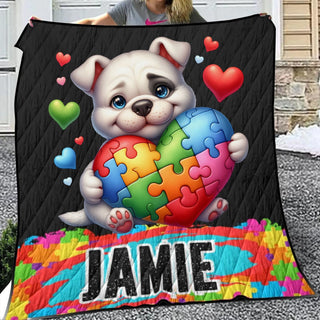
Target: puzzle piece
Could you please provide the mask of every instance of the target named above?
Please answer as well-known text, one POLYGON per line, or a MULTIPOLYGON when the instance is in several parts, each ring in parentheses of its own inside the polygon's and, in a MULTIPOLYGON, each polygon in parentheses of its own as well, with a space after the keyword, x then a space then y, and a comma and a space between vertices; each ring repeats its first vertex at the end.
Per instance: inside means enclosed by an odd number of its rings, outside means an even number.
POLYGON ((169 145, 172 141, 172 137, 171 136, 174 132, 182 130, 181 129, 181 128, 176 120, 173 120, 165 130, 162 134, 160 138, 159 144, 165 145, 169 145))
POLYGON ((307 295, 309 294, 308 290, 307 292, 303 290, 304 283, 300 279, 298 280, 292 280, 288 277, 286 277, 285 281, 281 282, 281 284, 285 289, 283 293, 283 296, 291 297, 296 296, 300 296, 307 295))
MULTIPOLYGON (((224 163, 225 168, 230 169, 233 171, 235 164, 235 162, 231 159, 229 150, 228 148, 229 157, 227 157, 226 161, 224 163)), ((228 144, 227 149, 228 147, 230 143, 231 142, 227 142, 227 146, 228 144)), ((219 150, 219 147, 218 148, 219 150)))
POLYGON ((137 152, 134 148, 134 145, 138 143, 150 143, 150 141, 144 138, 136 136, 120 136, 107 142, 101 147, 96 156, 95 160, 93 164, 93 170, 94 172, 98 170, 101 177, 106 177, 110 172, 108 168, 104 167, 104 163, 113 158, 115 153, 120 150, 124 149, 126 156, 131 159, 137 157, 137 152))
POLYGON ((188 138, 183 131, 176 121, 173 121, 169 126, 167 132, 161 138, 157 147, 157 151, 159 152, 161 156, 160 160, 156 161, 156 165, 158 169, 165 167, 173 163, 175 173, 182 173, 183 169, 180 161, 183 159, 194 156, 194 154, 191 148, 187 150, 182 147, 181 143, 183 139, 188 138))
POLYGON ((195 117, 200 114, 206 112, 210 112, 214 111, 214 109, 207 107, 196 107, 187 111, 187 116, 190 117, 195 117))
POLYGON ((219 152, 217 148, 214 146, 216 145, 215 141, 211 138, 206 138, 204 141, 204 145, 208 150, 209 148, 210 155, 212 158, 216 158, 219 157, 219 152))
POLYGON ((111 141, 106 142, 100 149, 97 154, 95 160, 93 164, 93 170, 94 172, 98 171, 100 177, 106 177, 109 173, 110 172, 109 168, 108 168, 104 166, 105 162, 113 158, 113 154, 112 150, 114 149, 116 150, 120 145, 119 141, 113 140, 109 140, 111 141))
POLYGON ((15 274, 14 279, 15 285, 20 280, 21 282, 25 282, 28 278, 36 274, 36 270, 33 270, 31 262, 30 264, 24 263, 21 260, 18 265, 17 263, 15 269, 15 274))
MULTIPOLYGON (((193 193, 188 186, 182 186, 181 189, 182 198, 181 199, 181 205, 185 207, 194 207, 198 200, 198 196, 197 193, 193 193)), ((158 216, 158 222, 164 224, 166 223, 166 217, 170 216, 173 217, 173 213, 169 210, 167 206, 163 206, 156 211, 156 213, 158 216)), ((203 195, 202 191, 199 192, 201 198, 201 195, 203 195)), ((192 220, 190 216, 190 221, 192 220)), ((209 203, 211 202, 208 199, 209 203)))
MULTIPOLYGON (((186 227, 191 226, 204 209, 208 206, 212 199, 213 198, 207 195, 204 187, 203 187, 196 190, 195 193, 197 199, 193 206, 184 206, 183 204, 186 200, 182 200, 182 198, 178 198, 174 200, 169 202, 166 206, 171 214, 164 217, 165 224, 172 225, 180 225, 186 227), (199 214, 195 215, 195 213, 196 212, 199 214)), ((184 190, 184 195, 188 194, 184 190)))
POLYGON ((176 174, 173 169, 173 165, 169 165, 159 170, 160 175, 162 179, 162 183, 153 183, 148 187, 148 191, 151 196, 159 196, 162 191, 166 193, 168 200, 171 201, 179 197, 182 197, 181 188, 182 186, 186 185, 190 186, 192 192, 199 188, 203 187, 203 182, 202 184, 201 178, 192 179, 189 174, 189 169, 193 166, 199 166, 195 156, 184 159, 180 161, 184 171, 180 174, 176 174))
POLYGON ((182 186, 181 189, 182 198, 181 199, 181 204, 186 207, 191 207, 195 205, 198 199, 196 194, 191 192, 190 188, 187 186, 182 186))
POLYGON ((181 128, 183 128, 191 123, 191 119, 196 116, 202 113, 208 112, 212 112, 213 109, 205 107, 198 107, 191 109, 181 114, 176 117, 176 121, 177 121, 181 128))
POLYGON ((157 206, 153 206, 155 205, 150 203, 147 206, 147 211, 150 215, 150 219, 149 221, 153 222, 157 222, 158 224, 159 216, 157 214, 157 210, 158 210, 157 206))
POLYGON ((212 197, 212 199, 216 199, 215 198, 219 193, 222 190, 223 186, 224 185, 221 185, 219 181, 214 181, 214 182, 205 186, 205 190, 207 195, 212 197))
POLYGON ((124 188, 117 193, 118 199, 116 202, 112 202, 107 198, 103 198, 104 201, 113 208, 119 207, 123 207, 122 200, 125 198, 130 198, 131 196, 130 192, 129 192, 128 188, 124 188))
MULTIPOLYGON (((212 201, 220 191, 219 187, 220 183, 219 181, 214 181, 210 183, 208 182, 210 181, 203 178, 209 178, 212 173, 210 168, 207 166, 204 166, 200 167, 191 167, 189 171, 189 175, 193 178, 197 178, 201 176, 206 192, 208 196, 212 196, 212 201), (205 185, 204 181, 205 182, 207 183, 205 185)), ((187 205, 185 204, 182 202, 183 205, 187 205)))
POLYGON ((138 136, 124 135, 126 136, 120 136, 116 138, 115 138, 111 140, 115 140, 120 143, 121 147, 119 147, 116 151, 114 148, 114 154, 119 150, 126 148, 126 157, 130 159, 134 159, 137 155, 137 151, 135 147, 137 144, 144 143, 148 144, 151 143, 152 145, 152 142, 142 137, 138 136))
POLYGON ((230 141, 232 136, 234 133, 234 131, 228 119, 220 112, 216 110, 214 110, 215 115, 218 121, 218 123, 212 123, 211 126, 211 130, 214 132, 219 132, 221 129, 224 133, 224 135, 226 139, 226 141, 230 141))
POLYGON ((268 285, 264 285, 260 282, 251 282, 251 288, 257 290, 253 291, 252 292, 252 297, 255 298, 267 298, 279 296, 279 297, 282 296, 282 291, 286 290, 280 285, 281 284, 277 281, 269 281, 268 285))
MULTIPOLYGON (((214 145, 227 141, 223 131, 223 129, 217 130, 216 131, 217 127, 214 127, 215 131, 211 130, 212 123, 217 123, 218 125, 218 120, 213 109, 209 109, 208 111, 199 113, 197 116, 191 119, 190 123, 184 126, 183 130, 188 137, 182 141, 183 148, 188 149, 192 148, 194 154, 202 153, 205 149, 209 148, 211 157, 218 157, 219 155, 218 151, 214 145)), ((177 117, 177 121, 181 127, 182 126, 179 122, 177 117)))
POLYGON ((110 202, 117 202, 118 200, 118 192, 125 188, 126 186, 121 176, 123 174, 127 171, 126 165, 122 164, 117 165, 114 159, 113 158, 104 163, 104 167, 105 167, 109 169, 109 173, 107 176, 101 177, 98 170, 94 172, 97 177, 102 181, 103 193, 102 199, 108 198, 110 202))
POLYGON ((219 157, 219 153, 217 149, 216 150, 216 145, 218 144, 226 141, 223 131, 219 131, 214 133, 210 133, 204 131, 206 130, 202 130, 201 133, 201 138, 199 135, 195 135, 190 132, 190 136, 188 139, 184 139, 182 142, 182 146, 187 149, 191 147, 193 151, 196 155, 197 154, 205 150, 205 149, 209 149, 210 155, 211 157, 216 158, 214 157, 219 157), (209 135, 210 134, 210 136, 204 136, 208 134, 209 135))
POLYGON ((285 263, 285 262, 281 260, 278 265, 273 265, 273 270, 270 271, 270 274, 276 277, 278 281, 284 281, 286 277, 288 277, 292 280, 299 280, 299 275, 298 277, 299 270, 296 265, 295 267, 293 264, 294 263, 285 263))
MULTIPOLYGON (((201 164, 201 166, 199 163, 200 167, 191 167, 189 170, 189 175, 194 179, 196 179, 200 177, 205 178, 209 178, 209 177, 212 173, 211 168, 205 165, 201 164)), ((206 179, 202 179, 202 180, 205 186, 206 179)), ((206 150, 207 152, 205 153, 208 153, 208 151, 206 150)), ((203 154, 205 152, 204 150, 203 154)))
POLYGON ((137 155, 133 158, 128 158, 127 156, 126 149, 122 149, 118 151, 114 154, 114 159, 118 165, 122 164, 126 165, 127 169, 126 173, 121 176, 125 184, 128 186, 140 178, 144 177, 158 170, 154 161, 159 160, 160 158, 160 153, 156 150, 156 146, 150 142, 146 143, 139 143, 134 145, 133 147, 136 151, 137 155))
MULTIPOLYGON (((158 215, 158 221, 156 222, 163 224, 165 224, 165 217, 168 216, 172 216, 172 214, 169 209, 165 206, 162 207, 156 210, 156 214, 158 215)), ((147 219, 149 220, 147 221, 153 221, 151 220, 147 219)))
POLYGON ((210 156, 210 151, 207 149, 196 156, 199 166, 195 166, 190 168, 189 173, 192 179, 198 179, 200 176, 205 187, 211 184, 217 180, 221 186, 217 189, 219 193, 223 187, 230 177, 232 173, 235 163, 230 159, 230 154, 228 150, 228 141, 220 144, 216 145, 216 147, 220 155, 220 156, 216 158, 210 156), (211 172, 208 174, 209 170, 211 172))
POLYGON ((122 201, 124 207, 132 210, 133 215, 138 218, 143 219, 150 215, 152 220, 156 221, 158 217, 156 210, 161 207, 165 205, 168 201, 167 197, 165 192, 160 192, 158 196, 153 196, 148 193, 148 186, 153 183, 161 183, 162 180, 158 172, 154 172, 136 181, 127 187, 131 195, 131 198, 124 198, 122 201), (152 203, 153 205, 152 207, 148 206, 152 203))

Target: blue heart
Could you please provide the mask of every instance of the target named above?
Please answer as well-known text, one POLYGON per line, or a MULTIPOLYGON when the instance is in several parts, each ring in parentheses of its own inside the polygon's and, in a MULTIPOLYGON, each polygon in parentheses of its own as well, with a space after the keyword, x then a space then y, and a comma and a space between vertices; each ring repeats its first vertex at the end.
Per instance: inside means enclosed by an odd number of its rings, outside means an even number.
POLYGON ((63 180, 63 183, 67 186, 71 186, 72 182, 72 178, 70 177, 66 178, 63 180))
POLYGON ((204 61, 204 57, 202 56, 197 55, 196 57, 195 55, 195 60, 197 64, 199 64, 203 62, 204 61))
POLYGON ((69 147, 62 149, 62 155, 59 155, 54 158, 54 163, 58 168, 63 169, 76 169, 76 155, 73 149, 69 147))

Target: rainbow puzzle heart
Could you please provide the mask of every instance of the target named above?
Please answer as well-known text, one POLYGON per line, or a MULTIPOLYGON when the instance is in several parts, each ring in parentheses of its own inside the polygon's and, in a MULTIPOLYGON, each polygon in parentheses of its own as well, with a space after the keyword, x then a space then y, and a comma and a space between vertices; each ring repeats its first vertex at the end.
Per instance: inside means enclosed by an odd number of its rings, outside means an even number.
POLYGON ((103 200, 112 207, 127 207, 135 217, 154 222, 188 227, 193 224, 199 215, 218 194, 230 178, 235 164, 231 159, 228 147, 233 131, 231 124, 223 114, 210 108, 200 107, 184 112, 172 121, 162 135, 158 147, 147 139, 136 136, 123 136, 115 138, 105 143, 99 151, 94 161, 93 166, 94 173, 103 182, 103 200))

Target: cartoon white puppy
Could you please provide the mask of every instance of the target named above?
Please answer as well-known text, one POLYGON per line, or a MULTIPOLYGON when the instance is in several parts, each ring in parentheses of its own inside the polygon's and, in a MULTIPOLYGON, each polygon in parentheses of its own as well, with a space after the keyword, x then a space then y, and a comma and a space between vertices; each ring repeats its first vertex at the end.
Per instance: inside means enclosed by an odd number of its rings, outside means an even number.
MULTIPOLYGON (((101 55, 96 55, 89 58, 79 67, 71 73, 71 79, 76 85, 93 99, 92 125, 96 132, 103 137, 108 139, 127 134, 141 136, 157 143, 164 130, 173 119, 186 110, 195 107, 196 99, 193 90, 186 84, 182 74, 190 56, 191 48, 189 43, 176 41, 163 37, 158 37, 151 44, 149 50, 137 50, 122 54, 111 60, 101 55)), ((101 199, 103 194, 101 180, 95 176, 92 167, 93 161, 87 165, 80 179, 80 191, 84 199, 84 209, 76 212, 69 212, 59 216, 64 223, 74 226, 85 226, 94 223, 113 232, 125 233, 130 231, 134 223, 141 224, 146 222, 132 217, 130 211, 125 208, 111 208, 101 199)), ((244 160, 248 152, 248 141, 242 133, 235 133, 232 137, 228 147, 231 159, 238 163, 244 160)), ((217 198, 199 215, 198 220, 209 223, 223 213, 228 207, 228 202, 221 198, 217 198)))

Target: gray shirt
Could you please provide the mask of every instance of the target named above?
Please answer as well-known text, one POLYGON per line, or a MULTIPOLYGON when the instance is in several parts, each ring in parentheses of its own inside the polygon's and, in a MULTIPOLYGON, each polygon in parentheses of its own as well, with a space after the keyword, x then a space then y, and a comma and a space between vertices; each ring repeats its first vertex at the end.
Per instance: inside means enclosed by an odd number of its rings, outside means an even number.
MULTIPOLYGON (((165 24, 169 24, 168 18, 165 13, 161 14, 155 14, 148 9, 144 1, 134 0, 124 0, 118 4, 114 7, 108 12, 117 25, 146 25, 165 24)), ((206 22, 194 8, 193 9, 190 19, 190 23, 206 22)))

